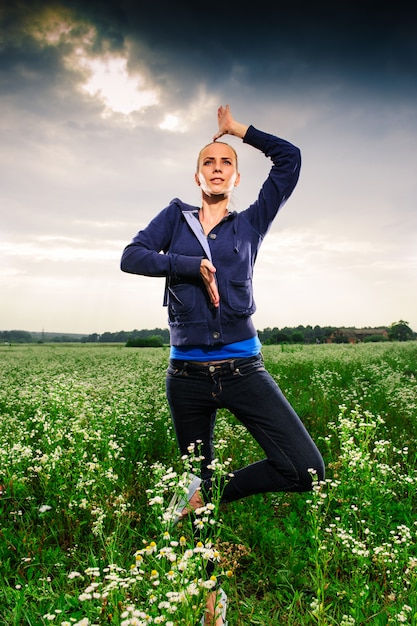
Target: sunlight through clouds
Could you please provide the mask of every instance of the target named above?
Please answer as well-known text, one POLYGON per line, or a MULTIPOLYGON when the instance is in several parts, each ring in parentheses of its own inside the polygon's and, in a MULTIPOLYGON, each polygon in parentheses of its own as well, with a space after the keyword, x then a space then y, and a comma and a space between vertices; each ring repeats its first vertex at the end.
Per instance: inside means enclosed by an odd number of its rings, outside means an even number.
POLYGON ((184 107, 181 111, 167 112, 158 127, 162 130, 166 130, 170 132, 181 133, 187 132, 191 126, 216 109, 218 102, 215 96, 207 92, 206 86, 202 83, 196 90, 195 96, 184 107))
POLYGON ((154 86, 147 85, 144 77, 138 74, 132 75, 128 71, 129 48, 127 44, 122 53, 116 53, 106 50, 100 55, 93 53, 93 48, 97 38, 97 31, 91 24, 73 21, 69 11, 62 9, 50 10, 43 11, 33 22, 30 29, 33 37, 43 46, 58 46, 64 43, 69 51, 63 58, 64 63, 68 69, 80 72, 84 79, 78 88, 83 92, 101 101, 105 108, 102 116, 107 117, 113 113, 120 113, 127 116, 134 112, 159 104, 159 90, 154 86))
POLYGON ((159 126, 162 130, 166 130, 174 132, 177 131, 185 131, 186 127, 182 125, 180 120, 177 115, 170 114, 166 114, 163 120, 159 126))
POLYGON ((108 110, 128 115, 149 106, 157 105, 159 100, 157 90, 144 88, 144 80, 140 75, 136 78, 130 77, 127 68, 127 58, 111 56, 107 58, 91 58, 79 56, 80 66, 86 68, 90 76, 81 88, 91 96, 99 98, 105 105, 108 110))

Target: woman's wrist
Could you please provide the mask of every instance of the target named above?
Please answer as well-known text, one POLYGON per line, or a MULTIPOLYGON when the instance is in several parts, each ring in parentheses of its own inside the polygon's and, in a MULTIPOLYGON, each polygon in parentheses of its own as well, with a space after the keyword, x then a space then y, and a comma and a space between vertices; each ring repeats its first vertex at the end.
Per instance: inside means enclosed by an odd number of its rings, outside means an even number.
POLYGON ((247 131, 249 126, 235 121, 234 122, 228 134, 230 134, 238 137, 243 139, 247 131))

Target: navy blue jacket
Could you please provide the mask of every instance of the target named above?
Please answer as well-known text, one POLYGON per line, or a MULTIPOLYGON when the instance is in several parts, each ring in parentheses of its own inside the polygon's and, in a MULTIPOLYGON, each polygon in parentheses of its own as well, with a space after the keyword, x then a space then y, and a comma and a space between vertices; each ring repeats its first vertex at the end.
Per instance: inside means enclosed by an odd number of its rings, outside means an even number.
POLYGON ((291 194, 298 180, 301 162, 300 150, 288 142, 249 126, 243 141, 261 151, 273 161, 272 168, 259 193, 258 199, 245 210, 230 212, 207 236, 213 263, 216 268, 216 278, 221 302, 218 308, 212 306, 200 275, 201 259, 208 256, 182 213, 189 211, 198 212, 198 208, 186 204, 176 198, 151 221, 147 227, 139 232, 124 250, 121 261, 121 271, 142 275, 166 277, 165 304, 168 308, 171 345, 184 346, 194 345, 207 346, 231 343, 251 338, 257 334, 251 318, 256 309, 253 294, 252 282, 254 265, 259 248, 279 209, 291 194))

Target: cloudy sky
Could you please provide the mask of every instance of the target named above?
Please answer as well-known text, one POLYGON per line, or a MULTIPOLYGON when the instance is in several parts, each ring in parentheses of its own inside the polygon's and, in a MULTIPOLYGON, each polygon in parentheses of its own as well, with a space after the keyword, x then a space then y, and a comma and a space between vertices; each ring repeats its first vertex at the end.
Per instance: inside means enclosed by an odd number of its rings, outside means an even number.
MULTIPOLYGON (((123 274, 118 267, 122 249, 140 229, 175 196, 191 204, 200 204, 193 176, 197 152, 215 134, 217 105, 229 103, 235 118, 294 142, 302 151, 303 164, 298 187, 277 218, 260 252, 255 275, 256 328, 304 325, 367 326, 388 325, 403 318, 417 331, 417 13, 410 2, 383 9, 377 2, 264 2, 260 0, 245 9, 241 3, 143 2, 138 0, 58 1, 54 2, 15 2, 0 10, 0 329, 84 333, 166 327, 166 311, 162 306, 163 280, 123 274)), ((242 210, 254 199, 270 165, 260 153, 231 136, 228 140, 239 152, 241 177, 232 208, 242 210)))

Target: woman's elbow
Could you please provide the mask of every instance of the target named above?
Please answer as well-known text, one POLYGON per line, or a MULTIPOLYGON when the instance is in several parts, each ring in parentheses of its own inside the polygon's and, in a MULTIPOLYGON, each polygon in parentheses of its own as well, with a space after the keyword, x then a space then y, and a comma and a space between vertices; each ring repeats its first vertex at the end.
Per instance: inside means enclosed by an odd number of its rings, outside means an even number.
POLYGON ((121 271, 129 273, 135 273, 132 266, 132 258, 130 246, 127 246, 124 250, 121 257, 120 263, 120 267, 121 271))

